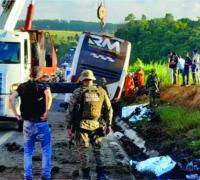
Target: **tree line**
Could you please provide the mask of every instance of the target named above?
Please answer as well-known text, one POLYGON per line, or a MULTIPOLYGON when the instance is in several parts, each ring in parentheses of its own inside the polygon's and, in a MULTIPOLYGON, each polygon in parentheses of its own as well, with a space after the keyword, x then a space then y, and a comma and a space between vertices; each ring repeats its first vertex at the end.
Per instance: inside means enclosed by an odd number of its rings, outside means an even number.
POLYGON ((129 14, 125 19, 125 23, 115 32, 115 36, 129 41, 132 43, 131 62, 138 58, 142 59, 144 63, 149 63, 153 61, 166 61, 169 52, 172 51, 177 52, 180 56, 185 56, 186 52, 190 52, 190 56, 193 49, 197 47, 200 51, 200 17, 196 21, 186 18, 175 20, 172 14, 167 13, 164 18, 156 18, 148 20, 146 16, 142 15, 141 19, 137 20, 133 14, 129 14))
MULTIPOLYGON (((33 28, 35 29, 39 29, 56 30, 75 31, 79 31, 83 32, 84 31, 97 32, 99 33, 103 31, 103 32, 111 33, 112 34, 117 30, 118 24, 107 23, 105 27, 102 31, 102 29, 99 23, 95 22, 90 22, 71 20, 73 21, 57 20, 34 20, 33 23, 33 28)), ((25 21, 21 20, 19 22, 18 20, 17 27, 18 29, 24 26, 24 22, 25 21)))
MULTIPOLYGON (((141 19, 136 19, 134 14, 128 14, 123 24, 117 24, 107 23, 103 30, 100 26, 99 23, 95 22, 74 21, 56 20, 37 20, 33 21, 33 28, 38 29, 57 30, 80 31, 78 32, 88 31, 95 32, 99 33, 104 32, 129 41, 132 43, 131 62, 135 61, 139 57, 144 63, 148 63, 158 61, 158 60, 162 62, 166 61, 169 52, 173 51, 177 53, 182 56, 185 56, 186 52, 190 52, 190 56, 193 49, 196 48, 200 50, 200 18, 197 18, 197 20, 192 20, 188 18, 184 18, 175 20, 172 14, 168 13, 163 17, 159 18, 149 19, 144 15, 142 15, 141 19)), ((24 26, 24 21, 19 21, 16 28, 20 28, 24 26)))

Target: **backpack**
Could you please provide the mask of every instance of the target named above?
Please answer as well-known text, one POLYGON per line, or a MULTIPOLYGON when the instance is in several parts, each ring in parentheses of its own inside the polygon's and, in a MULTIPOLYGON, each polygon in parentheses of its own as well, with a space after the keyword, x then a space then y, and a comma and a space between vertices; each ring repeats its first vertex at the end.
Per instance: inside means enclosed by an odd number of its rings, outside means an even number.
POLYGON ((28 82, 21 84, 17 90, 21 99, 20 109, 21 113, 21 114, 24 119, 31 120, 35 119, 36 120, 40 120, 40 118, 44 113, 46 108, 46 104, 44 91, 46 88, 45 84, 35 81, 28 81, 28 82))
POLYGON ((98 120, 100 118, 101 114, 102 107, 104 99, 103 92, 104 92, 102 88, 101 87, 93 86, 92 87, 84 88, 82 93, 81 96, 81 118, 84 119, 98 120))

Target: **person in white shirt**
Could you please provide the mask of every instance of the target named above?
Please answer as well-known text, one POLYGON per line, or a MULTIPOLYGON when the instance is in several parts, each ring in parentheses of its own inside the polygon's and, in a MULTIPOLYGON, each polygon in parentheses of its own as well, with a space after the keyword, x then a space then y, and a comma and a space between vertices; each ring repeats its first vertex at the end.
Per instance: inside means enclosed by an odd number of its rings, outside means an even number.
POLYGON ((193 51, 193 56, 192 61, 194 62, 195 60, 196 64, 196 84, 200 84, 200 54, 198 53, 198 49, 195 48, 193 51))
POLYGON ((178 56, 178 62, 177 66, 178 70, 178 79, 177 77, 178 81, 179 82, 180 82, 179 79, 179 74, 180 74, 182 78, 182 83, 183 81, 182 85, 184 82, 184 76, 183 78, 184 74, 183 75, 184 71, 185 59, 184 59, 180 56, 178 56))

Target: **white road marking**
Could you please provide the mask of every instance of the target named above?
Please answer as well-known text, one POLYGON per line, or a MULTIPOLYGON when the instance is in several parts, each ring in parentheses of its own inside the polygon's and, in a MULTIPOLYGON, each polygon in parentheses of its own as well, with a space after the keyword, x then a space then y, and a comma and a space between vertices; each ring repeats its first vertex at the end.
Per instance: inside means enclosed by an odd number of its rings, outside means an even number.
POLYGON ((0 140, 0 146, 10 138, 15 132, 13 131, 9 132, 8 132, 1 137, 0 140))

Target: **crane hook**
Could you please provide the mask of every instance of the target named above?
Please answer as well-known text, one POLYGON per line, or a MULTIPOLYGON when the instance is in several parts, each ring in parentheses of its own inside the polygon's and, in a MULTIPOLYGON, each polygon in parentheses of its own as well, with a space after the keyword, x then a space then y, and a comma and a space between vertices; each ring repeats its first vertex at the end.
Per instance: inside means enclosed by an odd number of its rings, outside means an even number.
POLYGON ((97 16, 100 21, 101 26, 104 27, 105 25, 106 10, 105 5, 103 5, 102 1, 101 3, 98 7, 97 12, 97 16))

